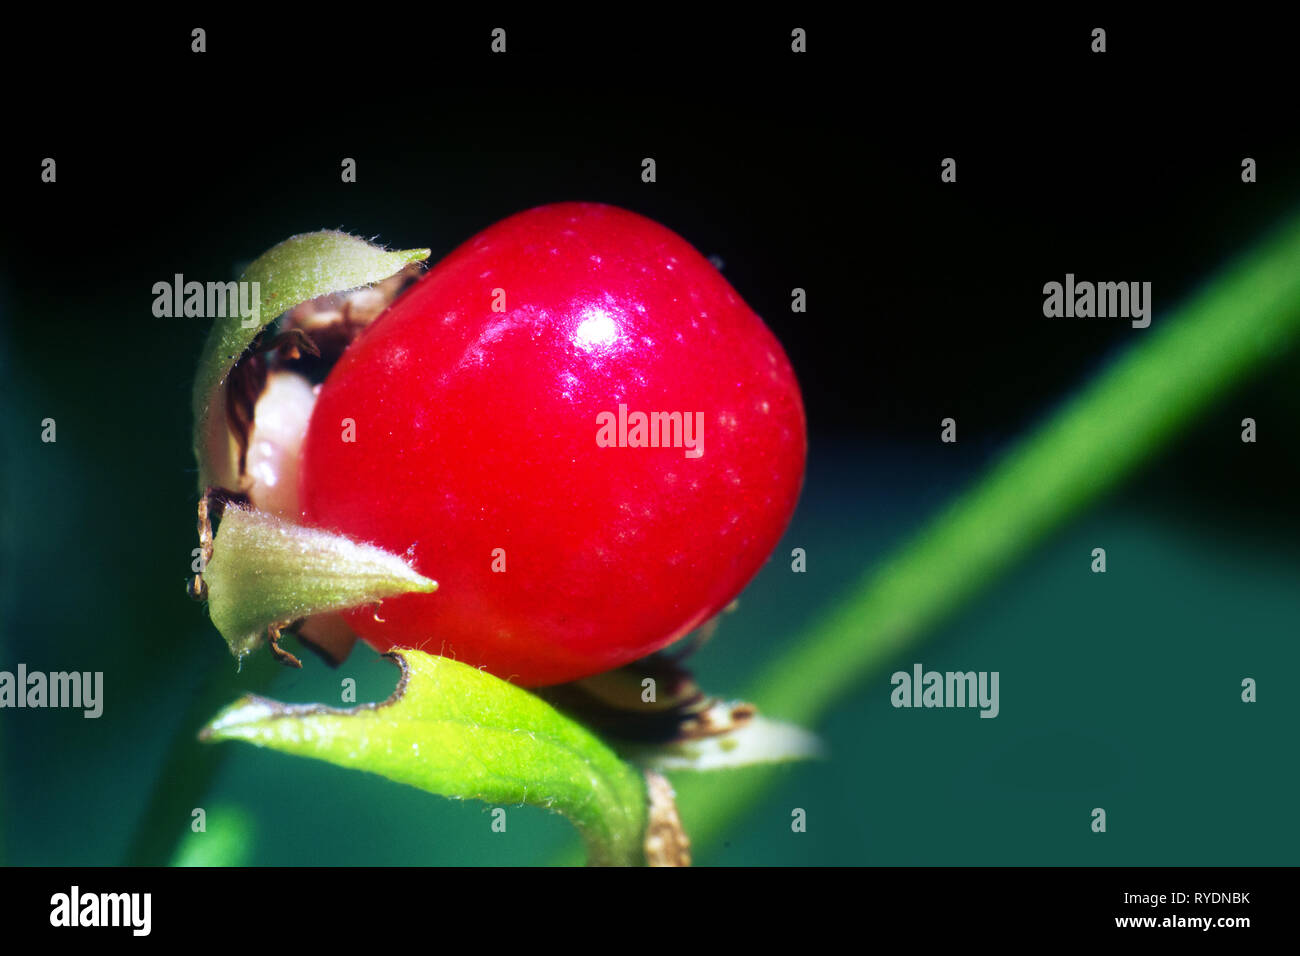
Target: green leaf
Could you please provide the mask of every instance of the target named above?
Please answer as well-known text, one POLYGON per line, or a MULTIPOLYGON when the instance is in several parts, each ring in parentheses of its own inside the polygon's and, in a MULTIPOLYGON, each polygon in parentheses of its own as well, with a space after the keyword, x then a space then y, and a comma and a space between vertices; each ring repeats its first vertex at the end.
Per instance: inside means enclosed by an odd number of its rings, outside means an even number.
POLYGON ((246 696, 219 713, 199 736, 205 740, 240 740, 287 753, 316 758, 343 767, 367 771, 447 797, 481 800, 496 805, 526 803, 549 808, 566 816, 583 836, 592 865, 630 865, 644 862, 642 839, 646 821, 646 792, 642 777, 592 734, 531 693, 468 665, 410 649, 390 654, 404 672, 395 693, 387 701, 344 710, 317 705, 287 705, 256 696, 246 696))
POLYGON ((271 514, 232 505, 226 508, 214 540, 213 555, 204 570, 210 616, 235 656, 241 658, 260 644, 270 623, 285 623, 314 614, 357 607, 403 593, 436 591, 437 583, 417 573, 401 557, 342 536, 289 523, 271 514))
POLYGON ((228 316, 215 319, 204 348, 193 389, 194 451, 199 467, 199 491, 214 487, 238 490, 237 455, 226 419, 225 384, 231 370, 264 327, 293 307, 324 295, 339 293, 374 284, 401 271, 408 264, 428 258, 429 250, 422 249, 391 252, 339 231, 323 231, 293 236, 270 249, 247 268, 238 281, 259 284, 260 299, 257 312, 246 320, 228 307, 228 316))
POLYGON ((823 758, 825 754, 824 746, 817 736, 795 725, 768 719, 760 715, 733 730, 723 734, 659 745, 632 745, 622 748, 623 755, 640 767, 664 773, 685 770, 704 771, 823 758))

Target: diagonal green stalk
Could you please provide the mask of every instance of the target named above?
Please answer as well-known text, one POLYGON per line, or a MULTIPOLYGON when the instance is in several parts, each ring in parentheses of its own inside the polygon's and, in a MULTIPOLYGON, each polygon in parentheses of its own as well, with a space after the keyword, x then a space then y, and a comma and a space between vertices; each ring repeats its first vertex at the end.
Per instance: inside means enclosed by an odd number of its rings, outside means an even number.
MULTIPOLYGON (((1043 536, 1107 492, 1194 420, 1212 402, 1300 339, 1300 215, 1271 236, 1220 273, 1189 300, 1139 333, 1131 349, 1016 447, 982 479, 891 558, 865 572, 856 588, 760 673, 743 695, 772 716, 810 727, 852 689, 1004 572, 1043 536)), ((717 839, 775 778, 772 768, 755 768, 720 781, 715 775, 679 774, 674 780, 686 829, 697 846, 717 839)))

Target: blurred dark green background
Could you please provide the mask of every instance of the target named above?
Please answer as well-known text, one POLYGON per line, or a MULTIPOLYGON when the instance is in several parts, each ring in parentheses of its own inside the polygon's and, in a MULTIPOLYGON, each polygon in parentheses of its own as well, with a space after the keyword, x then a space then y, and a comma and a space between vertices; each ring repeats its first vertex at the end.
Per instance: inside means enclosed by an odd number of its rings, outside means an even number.
MULTIPOLYGON (((104 671, 104 717, 85 721, 77 711, 0 710, 0 860, 9 864, 121 864, 141 834, 163 847, 191 818, 150 812, 153 795, 185 789, 185 766, 162 769, 175 734, 198 728, 195 701, 234 665, 203 611, 183 594, 194 541, 195 472, 189 449, 189 382, 205 329, 193 320, 153 318, 151 285, 174 275, 220 280, 288 234, 338 226, 397 247, 431 246, 435 259, 496 219, 540 202, 591 198, 652 215, 725 263, 725 274, 785 343, 805 391, 812 440, 806 488, 787 538, 694 666, 706 688, 734 695, 857 579, 1140 334, 1120 322, 1043 320, 1041 284, 1064 277, 1153 281, 1157 319, 1300 202, 1300 140, 1265 110, 1215 108, 1235 61, 1207 65, 1171 100, 1156 65, 1191 68, 1138 30, 1101 66, 1070 46, 1071 23, 1044 28, 1048 48, 1009 44, 958 59, 954 40, 864 66, 830 23, 817 32, 832 53, 808 66, 765 48, 692 72, 621 81, 619 49, 596 45, 594 63, 552 51, 584 39, 519 31, 518 55, 505 66, 467 55, 388 59, 365 80, 342 78, 308 96, 300 77, 275 74, 282 97, 259 100, 240 69, 259 54, 259 37, 214 27, 205 60, 188 56, 188 25, 158 23, 117 50, 124 63, 57 110, 31 99, 15 106, 23 144, 6 157, 11 216, 0 283, 0 669, 104 671), (934 99, 863 98, 862 90, 906 90, 922 76, 948 92, 934 99), (958 157, 958 184, 938 183, 938 160, 958 157), (960 443, 939 444, 939 419, 957 417, 960 443), (40 158, 57 157, 58 184, 39 183, 40 158), (792 287, 808 289, 809 313, 789 314, 792 287), (1258 160, 1260 183, 1240 183, 1240 159, 1258 160), (640 183, 641 157, 657 158, 659 183, 640 183), (358 159, 359 182, 339 183, 342 157, 358 159), (787 554, 807 548, 808 573, 791 574, 787 554), (57 419, 58 443, 40 442, 42 418, 57 419), (377 98, 387 82, 410 95, 377 98)), ((1119 493, 1069 524, 984 595, 841 702, 822 728, 831 760, 783 770, 777 787, 699 859, 705 864, 1288 864, 1300 848, 1294 746, 1300 565, 1296 351, 1221 402, 1119 493), (1002 713, 891 708, 889 672, 919 662, 934 670, 999 670, 1002 713), (1260 442, 1242 445, 1239 421, 1257 418, 1260 442), (1089 573, 1092 548, 1107 548, 1108 574, 1089 573), (1095 806, 1109 813, 1104 838, 1087 829, 1095 806), (1259 681, 1259 703, 1239 702, 1245 676, 1259 681), (808 833, 790 832, 793 807, 808 810, 808 833)), ((345 770, 229 744, 200 800, 212 823, 229 807, 248 823, 241 858, 251 864, 500 864, 549 862, 572 838, 566 822, 531 807, 510 810, 507 834, 492 833, 487 807, 445 800, 345 770)), ((272 671, 272 697, 337 702, 342 677, 355 677, 360 701, 386 697, 397 673, 362 645, 337 672, 309 657, 302 672, 272 671)), ((757 25, 732 38, 738 47, 764 35, 757 25)), ((73 44, 59 55, 106 56, 73 44)))

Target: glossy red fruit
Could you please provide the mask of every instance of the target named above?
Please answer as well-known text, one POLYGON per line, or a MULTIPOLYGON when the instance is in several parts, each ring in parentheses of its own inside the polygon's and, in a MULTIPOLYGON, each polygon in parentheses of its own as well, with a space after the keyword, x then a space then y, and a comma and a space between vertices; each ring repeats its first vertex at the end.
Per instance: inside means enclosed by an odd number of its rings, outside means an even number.
POLYGON ((625 665, 688 633, 728 604, 760 568, 788 524, 801 486, 806 452, 804 412, 795 376, 777 340, 711 264, 675 233, 644 217, 606 205, 567 203, 527 210, 484 230, 433 268, 350 346, 323 385, 304 444, 300 489, 305 521, 412 557, 415 568, 440 583, 437 593, 401 597, 348 613, 352 626, 376 648, 414 647, 466 661, 527 687, 564 682, 625 665), (682 429, 660 426, 661 447, 639 447, 636 413, 682 413, 682 429), (685 446, 702 420, 702 455, 685 446), (626 445, 618 446, 620 405, 626 407, 626 445))

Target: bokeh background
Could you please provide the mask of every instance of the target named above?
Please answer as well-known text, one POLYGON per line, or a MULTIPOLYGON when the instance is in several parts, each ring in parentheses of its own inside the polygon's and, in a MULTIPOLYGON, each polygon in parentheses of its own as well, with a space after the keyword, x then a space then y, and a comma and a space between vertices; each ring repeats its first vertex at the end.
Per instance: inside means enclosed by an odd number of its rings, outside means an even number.
MULTIPOLYGON (((486 54, 488 22, 415 21, 360 35, 318 24, 258 31, 212 22, 207 55, 188 53, 190 22, 154 22, 113 40, 66 36, 51 54, 82 72, 77 97, 33 94, 16 103, 0 291, 0 669, 104 671, 104 717, 85 721, 79 711, 0 710, 0 860, 9 865, 167 863, 191 817, 169 797, 195 788, 232 860, 255 865, 541 864, 573 844, 567 823, 534 807, 511 810, 507 834, 491 833, 488 807, 445 800, 362 774, 232 744, 204 749, 189 737, 218 707, 234 664, 203 609, 186 598, 196 497, 188 394, 204 323, 151 316, 154 281, 234 278, 241 265, 292 233, 339 227, 398 248, 431 246, 434 260, 497 219, 536 204, 576 198, 618 204, 663 222, 710 256, 784 343, 803 386, 812 441, 804 497, 784 542, 693 665, 706 688, 735 695, 760 665, 791 649, 812 621, 1142 333, 1119 321, 1043 319, 1041 284, 1064 277, 1152 281, 1160 318, 1266 230, 1300 208, 1300 136, 1268 101, 1266 73, 1241 81, 1255 38, 1223 34, 1213 61, 1191 55, 1196 29, 1114 28, 1106 60, 1087 54, 1087 24, 1043 21, 979 34, 907 24, 849 36, 833 22, 808 23, 815 57, 791 59, 784 18, 724 27, 512 26, 506 63, 486 54), (57 158, 58 184, 39 183, 40 159, 57 158), (957 418, 959 443, 939 443, 939 421, 957 418), (1241 157, 1258 160, 1259 183, 1240 183, 1241 157), (958 158, 958 183, 938 182, 944 156, 958 158), (807 549, 808 573, 790 573, 790 548, 807 549), (340 183, 342 157, 358 160, 358 183, 340 183), (794 286, 808 289, 808 313, 789 312, 794 286), (657 159, 658 183, 640 182, 642 157, 657 159), (42 418, 56 418, 58 443, 40 442, 42 418)), ((1054 534, 1013 571, 840 702, 821 727, 831 759, 783 769, 774 788, 698 858, 706 864, 1287 864, 1300 848, 1294 744, 1300 610, 1299 396, 1295 350, 1219 402, 1127 484, 1054 534), (1002 714, 892 709, 888 673, 919 661, 931 670, 999 670, 1002 714), (1244 676, 1259 680, 1259 703, 1239 703, 1244 676), (1239 421, 1257 418, 1260 442, 1242 445, 1239 421), (1103 839, 1087 828, 1094 806, 1109 811, 1103 839), (1092 548, 1107 549, 1108 574, 1088 573, 1092 548), (808 810, 808 832, 791 833, 791 808, 808 810)), ((337 672, 310 656, 299 673, 255 663, 241 678, 283 700, 336 702, 341 677, 356 678, 360 701, 387 697, 397 672, 362 644, 337 672)))

